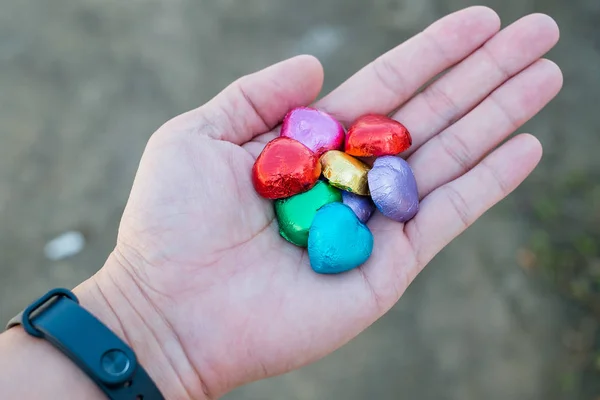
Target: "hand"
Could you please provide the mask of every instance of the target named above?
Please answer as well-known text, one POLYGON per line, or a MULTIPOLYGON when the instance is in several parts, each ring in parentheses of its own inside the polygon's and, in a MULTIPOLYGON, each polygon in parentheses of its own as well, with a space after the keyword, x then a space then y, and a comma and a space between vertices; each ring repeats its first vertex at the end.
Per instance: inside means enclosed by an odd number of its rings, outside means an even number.
POLYGON ((499 17, 490 9, 475 6, 443 18, 418 35, 372 62, 314 105, 347 124, 367 112, 389 114, 407 126, 413 136, 413 147, 404 155, 414 170, 422 199, 421 212, 405 226, 377 215, 368 223, 376 239, 372 258, 363 267, 339 276, 320 276, 311 271, 305 251, 288 244, 279 236, 272 203, 256 195, 249 177, 253 162, 266 142, 278 135, 275 128, 290 108, 313 103, 321 90, 324 71, 317 60, 309 56, 298 56, 236 81, 206 105, 170 120, 153 135, 146 148, 120 228, 118 243, 106 266, 79 291, 102 293, 121 324, 120 332, 133 346, 164 392, 172 398, 217 397, 245 382, 279 374, 317 360, 349 341, 390 309, 425 265, 445 246, 497 202, 514 190, 535 167, 543 153, 539 141, 529 134, 518 135, 494 150, 496 146, 544 107, 559 91, 563 80, 558 66, 541 58, 558 41, 558 28, 552 19, 543 15, 529 15, 499 33, 499 17), (415 96, 419 88, 450 67, 450 71, 415 96))

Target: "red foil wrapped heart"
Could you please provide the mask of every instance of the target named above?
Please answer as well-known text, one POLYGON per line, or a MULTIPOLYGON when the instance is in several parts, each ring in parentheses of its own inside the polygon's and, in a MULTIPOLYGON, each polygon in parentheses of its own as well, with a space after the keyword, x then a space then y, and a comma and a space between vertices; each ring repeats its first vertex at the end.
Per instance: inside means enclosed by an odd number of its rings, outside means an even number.
POLYGON ((350 155, 357 157, 377 157, 389 155, 396 155, 408 149, 412 143, 412 139, 409 132, 406 127, 399 122, 385 116, 372 114, 368 114, 357 119, 349 129, 346 138, 345 152, 350 155))
POLYGON ((255 162, 252 171, 252 178, 255 189, 260 196, 269 199, 277 199, 289 197, 310 190, 316 183, 321 173, 321 166, 318 157, 308 148, 296 140, 285 137, 278 137, 267 144, 255 162))

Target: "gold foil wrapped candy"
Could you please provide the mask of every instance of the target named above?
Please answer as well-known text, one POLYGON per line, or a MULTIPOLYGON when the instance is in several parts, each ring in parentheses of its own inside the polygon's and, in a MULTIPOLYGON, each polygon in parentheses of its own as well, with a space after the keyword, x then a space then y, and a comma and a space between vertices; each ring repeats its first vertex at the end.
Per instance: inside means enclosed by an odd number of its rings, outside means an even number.
POLYGON ((321 160, 322 172, 324 176, 329 182, 333 186, 346 191, 360 195, 369 195, 368 180, 368 173, 370 169, 368 165, 353 157, 340 151, 332 150, 322 155, 321 160))

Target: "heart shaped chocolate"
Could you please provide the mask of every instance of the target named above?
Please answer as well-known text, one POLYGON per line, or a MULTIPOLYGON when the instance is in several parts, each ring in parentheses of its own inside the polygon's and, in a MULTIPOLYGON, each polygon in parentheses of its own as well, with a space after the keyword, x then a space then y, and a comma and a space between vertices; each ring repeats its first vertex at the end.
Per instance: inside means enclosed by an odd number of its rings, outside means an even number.
POLYGON ((343 147, 345 132, 343 126, 331 116, 319 110, 306 107, 299 107, 290 111, 285 117, 282 126, 280 136, 294 139, 302 143, 318 155, 330 150, 339 150, 343 147))
POLYGON ((321 173, 321 168, 318 156, 300 142, 289 138, 280 137, 273 140, 267 144, 255 162, 252 171, 252 178, 255 189, 260 196, 269 199, 276 199, 288 197, 307 191, 315 185, 321 173))
POLYGON ((300 247, 307 247, 309 230, 318 210, 325 205, 334 202, 342 202, 341 191, 322 181, 318 181, 313 188, 308 191, 286 199, 282 199, 275 201, 275 209, 281 236, 293 244, 300 247))
POLYGON ((396 155, 408 149, 412 143, 412 139, 408 130, 399 122, 382 115, 368 114, 357 119, 351 126, 346 137, 345 152, 350 155, 358 157, 376 157, 390 155, 396 155))
POLYGON ((367 223, 370 218, 375 210, 375 206, 372 200, 369 196, 365 196, 357 195, 351 192, 343 191, 342 194, 342 203, 350 207, 354 212, 362 223, 367 223))
POLYGON ((308 245, 308 253, 312 269, 316 272, 322 274, 335 274, 351 270, 365 263, 372 253, 374 241, 372 233, 365 224, 361 223, 351 208, 341 203, 331 203, 321 208, 316 214, 309 232, 308 245))
POLYGON ((335 150, 331 150, 322 155, 320 160, 324 177, 328 180, 331 185, 346 191, 361 195, 369 195, 368 187, 367 174, 370 168, 369 166, 359 160, 340 151, 335 150))
POLYGON ((419 197, 417 185, 414 175, 408 163, 404 160, 398 157, 392 156, 385 156, 377 159, 368 174, 368 182, 373 202, 383 215, 396 221, 401 222, 405 222, 413 218, 417 213, 419 209, 419 197))

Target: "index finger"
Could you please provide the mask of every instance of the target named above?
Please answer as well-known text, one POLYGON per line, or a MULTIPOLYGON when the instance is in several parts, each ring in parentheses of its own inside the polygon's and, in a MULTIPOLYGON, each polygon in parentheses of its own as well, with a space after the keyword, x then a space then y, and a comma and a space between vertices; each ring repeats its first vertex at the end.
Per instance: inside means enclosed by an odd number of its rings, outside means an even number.
POLYGON ((346 125, 362 115, 368 113, 389 114, 410 98, 421 87, 437 75, 464 59, 482 45, 500 29, 500 21, 498 16, 492 9, 481 6, 475 6, 451 14, 439 20, 417 35, 381 56, 360 70, 314 105, 331 114, 346 125))

